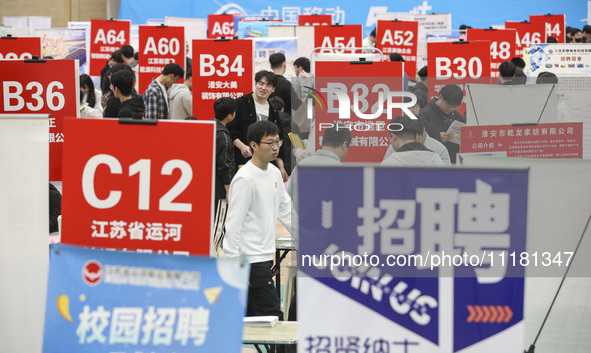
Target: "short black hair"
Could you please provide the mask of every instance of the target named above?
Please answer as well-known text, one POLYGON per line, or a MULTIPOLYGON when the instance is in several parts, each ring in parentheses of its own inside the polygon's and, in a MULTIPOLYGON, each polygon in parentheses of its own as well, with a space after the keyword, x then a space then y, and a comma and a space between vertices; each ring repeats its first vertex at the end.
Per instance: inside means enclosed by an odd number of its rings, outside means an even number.
POLYGON ((130 72, 133 73, 133 69, 126 64, 118 64, 111 67, 110 71, 110 75, 112 75, 117 72, 120 71, 125 70, 130 72))
POLYGON ((305 72, 310 73, 311 69, 310 65, 310 61, 308 58, 304 57, 298 57, 294 62, 294 66, 301 67, 305 72))
POLYGON ((350 128, 341 123, 335 123, 334 125, 326 130, 323 136, 322 143, 322 147, 337 147, 341 146, 345 142, 347 142, 347 146, 351 146, 352 136, 350 128))
POLYGON ((285 103, 283 99, 281 97, 277 96, 273 96, 268 98, 268 101, 275 109, 280 111, 285 108, 285 103))
POLYGON ((554 73, 546 71, 539 73, 536 80, 536 84, 557 84, 558 82, 558 78, 554 73))
POLYGON ((132 91, 134 79, 135 78, 134 73, 127 70, 119 70, 111 75, 111 84, 115 87, 117 87, 123 96, 130 96, 132 91))
POLYGON ((405 139, 414 139, 419 134, 423 134, 420 130, 419 124, 417 119, 411 119, 410 117, 398 115, 398 116, 393 117, 391 123, 393 124, 397 124, 396 127, 390 130, 390 134, 405 139), (397 128, 401 125, 402 129, 397 128))
POLYGON ((376 28, 375 28, 371 31, 370 36, 371 37, 376 37, 376 28))
POLYGON ((214 110, 215 114, 215 119, 219 121, 223 121, 228 115, 232 114, 236 111, 237 107, 237 103, 236 103, 235 99, 228 97, 223 97, 216 100, 213 105, 214 110))
POLYGON ((121 49, 121 54, 125 57, 130 59, 134 57, 134 50, 132 46, 130 45, 123 45, 121 49))
POLYGON ((174 76, 184 77, 184 70, 179 64, 173 63, 169 63, 164 67, 162 71, 162 75, 168 76, 166 75, 174 74, 174 76))
POLYGON ((397 53, 391 53, 389 56, 390 61, 393 62, 405 62, 405 61, 401 54, 397 53))
POLYGON ((272 71, 262 70, 255 74, 255 83, 260 81, 263 77, 267 78, 268 83, 269 83, 274 87, 276 87, 277 83, 277 77, 272 71))
POLYGON ((524 69, 526 65, 525 61, 521 58, 519 57, 515 57, 511 59, 511 61, 516 67, 517 68, 524 69))
POLYGON ((511 79, 514 77, 516 69, 514 64, 512 62, 508 61, 503 61, 499 66, 499 72, 500 76, 504 79, 511 79))
POLYGON ((460 105, 464 97, 462 89, 458 85, 454 84, 448 84, 443 87, 440 92, 440 95, 445 102, 452 105, 460 105))
POLYGON ((583 33, 586 33, 591 34, 591 25, 585 25, 582 30, 583 33))
POLYGON ((272 69, 276 69, 281 68, 284 63, 286 62, 286 58, 284 54, 282 53, 275 53, 269 56, 269 62, 272 69))
POLYGON ((555 38, 551 36, 547 36, 546 41, 546 43, 558 43, 558 40, 555 38))
POLYGON ((185 80, 187 80, 191 78, 192 76, 192 69, 191 68, 187 69, 187 70, 185 74, 185 80))
POLYGON ((279 130, 278 126, 274 123, 267 120, 262 120, 264 121, 259 121, 251 125, 248 129, 247 137, 248 137, 249 144, 252 142, 259 144, 263 138, 263 137, 268 136, 279 135, 279 130))
POLYGON ((427 79, 428 75, 427 66, 423 66, 417 73, 421 80, 421 81, 425 81, 427 79))
POLYGON ((121 50, 117 50, 112 53, 110 58, 114 60, 116 62, 120 64, 124 63, 124 59, 123 61, 121 50))

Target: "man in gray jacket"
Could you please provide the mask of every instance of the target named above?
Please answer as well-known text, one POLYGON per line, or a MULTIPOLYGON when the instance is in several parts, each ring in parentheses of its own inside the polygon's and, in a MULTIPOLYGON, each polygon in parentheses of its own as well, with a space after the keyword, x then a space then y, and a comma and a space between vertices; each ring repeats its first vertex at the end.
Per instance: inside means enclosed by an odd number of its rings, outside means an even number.
POLYGON ((173 84, 170 91, 170 100, 169 119, 174 120, 183 120, 188 117, 193 116, 192 111, 192 72, 188 70, 185 80, 182 84, 173 84))

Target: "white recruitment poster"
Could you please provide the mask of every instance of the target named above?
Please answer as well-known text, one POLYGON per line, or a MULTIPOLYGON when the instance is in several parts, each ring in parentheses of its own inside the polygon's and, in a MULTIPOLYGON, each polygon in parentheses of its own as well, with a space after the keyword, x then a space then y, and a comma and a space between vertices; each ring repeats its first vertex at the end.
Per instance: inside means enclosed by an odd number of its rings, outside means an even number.
POLYGON ((177 17, 173 17, 165 16, 165 25, 172 26, 181 26, 185 28, 185 42, 186 56, 191 58, 192 50, 192 39, 203 39, 207 38, 207 23, 206 19, 187 18, 177 17))
POLYGON ((297 37, 297 57, 303 57, 310 58, 310 55, 314 49, 314 26, 290 26, 286 25, 282 26, 269 26, 269 38, 282 37, 297 37))
POLYGON ((546 44, 534 45, 524 50, 524 59, 526 63, 525 71, 531 77, 537 78, 541 72, 550 72, 555 74, 558 78, 557 90, 558 100, 558 114, 563 117, 560 122, 580 121, 584 123, 583 137, 584 141, 583 158, 587 159, 591 158, 591 101, 588 96, 591 89, 591 44, 546 44))
POLYGON ((526 169, 390 168, 367 166, 346 167, 301 167, 298 173, 299 189, 299 267, 298 290, 299 352, 315 353, 338 352, 396 352, 445 353, 519 352, 523 349, 525 262, 513 264, 509 259, 526 253, 526 241, 528 206, 528 173, 526 169))
POLYGON ((427 39, 428 35, 449 36, 452 34, 452 27, 451 14, 422 14, 400 13, 382 13, 377 15, 377 20, 390 20, 413 21, 418 21, 419 25, 418 34, 417 63, 417 70, 427 65, 427 39))
POLYGON ((2 286, 0 296, 0 352, 41 352, 48 267, 49 202, 48 198, 49 192, 48 178, 49 172, 49 146, 48 142, 49 128, 48 114, 39 115, 0 115, 0 186, 0 223, 2 227, 2 246, 0 246, 0 282, 2 286))

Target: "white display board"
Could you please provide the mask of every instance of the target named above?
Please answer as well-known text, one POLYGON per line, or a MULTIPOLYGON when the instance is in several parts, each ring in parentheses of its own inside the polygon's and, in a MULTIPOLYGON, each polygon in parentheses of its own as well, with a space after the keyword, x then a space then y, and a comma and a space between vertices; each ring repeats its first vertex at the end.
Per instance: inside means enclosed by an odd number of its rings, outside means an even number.
POLYGON ((557 122, 557 100, 554 85, 502 85, 468 84, 465 95, 467 123, 469 125, 491 125, 537 123, 544 123, 557 122))
POLYGON ((181 26, 185 28, 185 37, 186 45, 187 53, 186 51, 187 56, 191 57, 192 49, 192 39, 207 39, 207 19, 186 18, 178 17, 173 17, 165 16, 165 25, 170 26, 181 26))
POLYGON ((0 352, 41 352, 42 343, 49 256, 48 242, 49 226, 49 188, 48 184, 49 166, 49 146, 48 142, 49 128, 49 115, 0 115, 0 183, 3 187, 0 193, 0 224, 2 224, 2 245, 0 249, 0 282, 2 286, 0 296, 0 352))
POLYGON ((294 26, 269 26, 269 37, 293 37, 297 38, 297 57, 304 57, 309 58, 314 48, 314 26, 294 26))
POLYGON ((28 27, 28 37, 35 37, 35 30, 40 29, 51 29, 51 17, 37 16, 4 16, 3 19, 3 23, 5 26, 22 27, 28 27))

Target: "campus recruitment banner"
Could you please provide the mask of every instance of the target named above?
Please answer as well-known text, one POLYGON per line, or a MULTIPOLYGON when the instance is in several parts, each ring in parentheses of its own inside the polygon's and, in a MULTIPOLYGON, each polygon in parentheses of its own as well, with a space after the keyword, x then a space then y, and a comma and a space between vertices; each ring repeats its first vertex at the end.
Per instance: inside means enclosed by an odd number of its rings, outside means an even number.
POLYGON ((48 292, 47 296, 43 352, 133 353, 144 352, 162 353, 201 352, 239 352, 242 342, 242 319, 245 314, 249 264, 242 260, 225 258, 189 257, 100 250, 63 245, 52 245, 51 250, 48 292))
POLYGON ((213 203, 215 124, 211 122, 179 121, 159 121, 155 124, 133 124, 132 120, 125 123, 112 119, 75 119, 67 118, 65 124, 66 133, 71 137, 65 142, 64 155, 64 196, 62 207, 64 216, 61 239, 63 243, 92 247, 192 255, 209 255, 211 250, 211 228, 213 203))
POLYGON ((302 167, 299 171, 299 256, 298 299, 302 304, 298 310, 300 352, 336 352, 345 348, 369 349, 373 352, 515 352, 523 349, 524 272, 527 265, 526 241, 528 198, 528 171, 524 169, 474 169, 351 167, 302 167))

